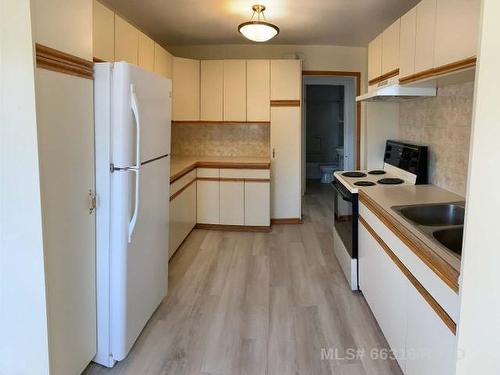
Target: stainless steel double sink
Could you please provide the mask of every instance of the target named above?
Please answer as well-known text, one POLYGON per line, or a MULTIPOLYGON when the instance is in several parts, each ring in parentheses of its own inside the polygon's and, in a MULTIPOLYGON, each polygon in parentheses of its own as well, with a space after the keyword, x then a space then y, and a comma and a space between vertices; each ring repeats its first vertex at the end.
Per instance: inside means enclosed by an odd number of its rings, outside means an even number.
POLYGON ((396 206, 391 207, 397 213, 415 226, 422 233, 428 237, 433 241, 446 248, 461 257, 463 237, 463 229, 465 210, 465 202, 457 202, 455 203, 431 204, 396 206))

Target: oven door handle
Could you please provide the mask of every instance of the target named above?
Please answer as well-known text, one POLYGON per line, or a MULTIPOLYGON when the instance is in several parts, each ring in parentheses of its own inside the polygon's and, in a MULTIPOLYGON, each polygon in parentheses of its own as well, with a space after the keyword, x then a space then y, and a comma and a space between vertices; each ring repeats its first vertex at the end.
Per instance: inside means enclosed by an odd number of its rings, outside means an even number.
POLYGON ((352 202, 352 198, 351 197, 346 195, 341 189, 338 185, 339 183, 335 180, 330 183, 330 184, 338 193, 342 198, 344 201, 348 202, 352 202))

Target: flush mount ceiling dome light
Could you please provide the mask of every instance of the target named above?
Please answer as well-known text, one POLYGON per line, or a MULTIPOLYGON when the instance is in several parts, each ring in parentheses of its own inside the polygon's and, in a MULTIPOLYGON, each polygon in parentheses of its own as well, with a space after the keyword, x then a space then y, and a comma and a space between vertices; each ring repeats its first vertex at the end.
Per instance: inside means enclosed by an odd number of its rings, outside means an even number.
POLYGON ((264 5, 252 5, 253 14, 250 21, 243 23, 238 26, 238 31, 244 36, 248 39, 257 42, 266 42, 274 37, 279 34, 279 29, 276 25, 269 23, 265 21, 264 11, 266 9, 264 5), (255 14, 257 14, 257 20, 254 20, 255 14), (261 14, 263 20, 261 22, 261 14))

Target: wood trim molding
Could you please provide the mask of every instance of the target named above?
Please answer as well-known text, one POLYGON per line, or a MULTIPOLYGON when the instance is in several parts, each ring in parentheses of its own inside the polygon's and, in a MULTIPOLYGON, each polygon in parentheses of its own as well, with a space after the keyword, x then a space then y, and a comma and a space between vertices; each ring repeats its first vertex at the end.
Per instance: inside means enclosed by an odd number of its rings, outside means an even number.
POLYGON ((297 224, 302 224, 303 222, 301 218, 274 218, 276 219, 271 219, 271 224, 274 225, 278 225, 297 224))
POLYGON ((99 63, 108 62, 105 60, 103 60, 99 58, 95 57, 93 57, 93 62, 95 63, 99 63))
POLYGON ((192 121, 172 121, 173 126, 174 125, 187 125, 191 124, 196 125, 243 125, 249 124, 260 125, 270 125, 270 121, 210 121, 194 120, 192 121))
POLYGON ((375 214, 380 221, 386 226, 421 260, 447 285, 458 294, 459 289, 458 278, 459 275, 457 271, 437 255, 425 243, 420 240, 382 208, 361 190, 359 191, 359 201, 364 204, 367 208, 375 214))
POLYGON ((170 201, 174 200, 177 196, 178 196, 195 182, 196 182, 196 178, 195 178, 192 180, 177 191, 170 196, 170 201))
MULTIPOLYGON (((354 77, 356 81, 356 96, 361 95, 361 72, 343 71, 324 71, 320 70, 316 71, 310 70, 306 70, 302 72, 302 76, 341 76, 354 77)), ((356 169, 360 169, 361 158, 361 106, 361 102, 356 102, 356 154, 355 161, 356 169)))
POLYGON ((301 102, 299 101, 301 100, 271 100, 270 102, 270 106, 273 107, 300 107, 301 102))
POLYGON ((270 183, 270 179, 247 178, 240 178, 220 177, 197 177, 196 180, 205 181, 213 181, 234 182, 253 182, 266 183, 270 183))
POLYGON ((436 313, 443 322, 450 330, 456 336, 456 324, 453 320, 447 313, 416 278, 394 253, 389 247, 378 235, 364 219, 363 217, 359 216, 359 221, 379 244, 385 252, 407 278, 429 305, 436 313))
POLYGON ((170 183, 172 183, 179 179, 193 170, 197 168, 227 169, 253 169, 266 170, 271 168, 271 162, 260 163, 258 162, 231 162, 201 161, 197 161, 189 165, 170 177, 170 183))
POLYGON ((35 45, 36 59, 36 66, 40 68, 69 75, 75 76, 92 80, 93 78, 93 62, 81 58, 43 45, 36 43, 35 45))
POLYGON ((272 231, 271 226, 257 226, 235 225, 211 224, 203 224, 199 223, 194 227, 197 229, 210 230, 231 231, 254 232, 268 232, 272 231))
POLYGON ((397 76, 399 73, 399 68, 398 68, 391 71, 373 79, 368 81, 368 83, 370 86, 386 80, 393 77, 397 76))
POLYGON ((473 67, 476 65, 477 59, 475 56, 448 64, 433 68, 420 72, 400 78, 399 81, 401 84, 405 84, 417 81, 424 79, 446 74, 465 69, 473 67))

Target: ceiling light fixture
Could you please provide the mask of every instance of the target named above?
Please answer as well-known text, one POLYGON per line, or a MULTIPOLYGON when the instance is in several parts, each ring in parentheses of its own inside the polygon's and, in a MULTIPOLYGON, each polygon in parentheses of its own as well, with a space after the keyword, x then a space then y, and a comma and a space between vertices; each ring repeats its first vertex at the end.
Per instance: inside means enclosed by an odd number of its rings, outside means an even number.
POLYGON ((265 42, 269 40, 278 35, 280 30, 276 25, 269 23, 265 21, 264 11, 266 9, 264 5, 252 5, 253 14, 250 21, 242 23, 238 26, 238 30, 243 36, 252 41, 259 42, 265 42), (254 20, 256 12, 257 14, 257 20, 254 20), (261 22, 261 14, 263 20, 261 22))

